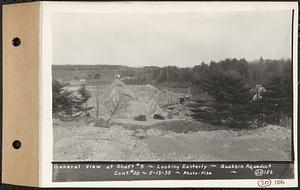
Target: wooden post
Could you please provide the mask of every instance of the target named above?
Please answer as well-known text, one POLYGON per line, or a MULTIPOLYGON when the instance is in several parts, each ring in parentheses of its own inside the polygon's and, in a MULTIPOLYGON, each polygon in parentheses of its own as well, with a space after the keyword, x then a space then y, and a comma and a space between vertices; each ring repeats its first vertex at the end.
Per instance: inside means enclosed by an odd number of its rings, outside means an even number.
POLYGON ((256 88, 256 96, 258 102, 259 100, 259 88, 257 83, 256 88))
POLYGON ((97 99, 96 102, 96 118, 98 118, 99 114, 99 98, 95 98, 97 99))
POLYGON ((85 103, 85 113, 87 117, 87 109, 88 105, 87 107, 87 100, 85 103))
POLYGON ((96 118, 100 117, 99 116, 99 103, 100 97, 99 99, 100 93, 100 89, 97 89, 96 96, 96 118))

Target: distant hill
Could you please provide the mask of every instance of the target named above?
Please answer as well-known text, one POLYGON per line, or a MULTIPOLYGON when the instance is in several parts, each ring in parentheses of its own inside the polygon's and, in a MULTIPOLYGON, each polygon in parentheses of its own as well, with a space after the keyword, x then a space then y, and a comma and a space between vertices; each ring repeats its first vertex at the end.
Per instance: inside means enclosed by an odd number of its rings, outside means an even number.
POLYGON ((249 62, 244 59, 228 58, 217 62, 211 61, 210 64, 202 63, 191 68, 188 67, 184 68, 173 66, 164 66, 158 67, 154 66, 136 67, 131 67, 120 65, 52 65, 52 77, 57 80, 60 79, 66 82, 68 82, 74 79, 85 79, 89 85, 99 85, 103 83, 108 83, 112 81, 116 75, 120 75, 125 84, 149 84, 162 85, 170 87, 188 87, 193 86, 202 92, 203 82, 210 80, 210 76, 217 76, 221 73, 232 71, 239 73, 244 79, 249 86, 255 87, 256 84, 265 84, 266 82, 271 80, 272 76, 282 76, 290 73, 292 69, 291 64, 291 60, 271 60, 262 58, 258 61, 254 62, 249 62))
POLYGON ((86 79, 89 85, 93 85, 95 83, 104 83, 111 82, 118 73, 122 77, 135 79, 140 78, 146 79, 146 77, 152 79, 153 77, 152 75, 154 70, 158 71, 162 68, 153 66, 137 67, 131 67, 120 65, 52 65, 52 77, 56 80, 60 79, 66 82, 70 81, 74 79, 86 79))
POLYGON ((69 81, 76 78, 81 79, 91 80, 95 79, 110 80, 114 78, 114 76, 125 70, 129 68, 127 66, 117 65, 52 65, 52 77, 55 79, 60 79, 64 81, 69 81))
POLYGON ((92 70, 94 69, 99 70, 103 69, 108 70, 113 70, 117 69, 128 68, 127 66, 119 65, 52 65, 52 68, 55 69, 61 69, 59 70, 66 69, 64 70, 77 69, 75 68, 82 70, 92 70))

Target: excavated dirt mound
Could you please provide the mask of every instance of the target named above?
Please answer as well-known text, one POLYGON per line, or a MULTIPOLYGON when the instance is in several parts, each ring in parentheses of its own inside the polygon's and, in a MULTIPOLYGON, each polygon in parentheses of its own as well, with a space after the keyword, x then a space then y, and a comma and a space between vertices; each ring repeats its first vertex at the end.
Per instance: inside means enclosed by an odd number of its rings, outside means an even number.
POLYGON ((231 130, 224 128, 220 128, 216 131, 216 127, 195 122, 183 121, 162 122, 149 126, 136 126, 128 124, 114 124, 109 128, 88 126, 82 122, 62 122, 54 119, 53 131, 54 133, 53 158, 56 161, 76 161, 83 160, 88 161, 92 160, 97 161, 213 161, 233 161, 278 160, 291 160, 291 130, 282 127, 270 125, 261 129, 249 130, 231 130), (182 130, 185 125, 189 130, 182 132, 182 130))

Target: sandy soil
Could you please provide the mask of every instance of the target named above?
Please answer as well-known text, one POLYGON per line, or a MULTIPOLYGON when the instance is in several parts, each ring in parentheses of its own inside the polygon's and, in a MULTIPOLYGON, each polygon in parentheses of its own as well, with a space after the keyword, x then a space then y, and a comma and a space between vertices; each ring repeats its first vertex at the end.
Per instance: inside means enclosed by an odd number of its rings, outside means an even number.
POLYGON ((53 124, 54 136, 53 159, 56 161, 81 161, 83 160, 88 161, 92 160, 97 161, 231 161, 278 160, 282 161, 291 159, 291 130, 282 127, 270 125, 261 129, 245 130, 230 130, 226 129, 214 130, 209 129, 205 124, 199 123, 194 127, 195 124, 183 123, 186 128, 196 128, 197 130, 190 130, 179 133, 180 129, 171 127, 176 123, 167 123, 167 121, 149 126, 130 126, 127 124, 114 124, 109 128, 105 128, 88 126, 82 122, 62 122, 58 120, 54 120, 53 124))

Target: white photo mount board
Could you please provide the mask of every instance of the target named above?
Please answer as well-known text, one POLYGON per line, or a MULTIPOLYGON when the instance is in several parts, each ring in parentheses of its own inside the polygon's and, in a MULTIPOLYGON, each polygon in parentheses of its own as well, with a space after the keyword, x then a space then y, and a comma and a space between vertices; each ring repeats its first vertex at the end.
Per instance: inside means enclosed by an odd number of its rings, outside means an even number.
MULTIPOLYGON (((155 2, 132 2, 128 3, 108 2, 44 2, 37 2, 3 5, 3 135, 2 182, 9 184, 40 187, 241 187, 245 186, 252 187, 257 187, 257 180, 219 180, 218 183, 207 180, 166 180, 144 181, 113 181, 91 182, 62 182, 58 183, 52 182, 52 132, 49 124, 51 101, 42 101, 51 99, 51 85, 49 81, 51 77, 51 60, 50 56, 52 52, 51 45, 51 28, 50 24, 51 14, 60 13, 80 13, 104 11, 111 12, 126 11, 144 12, 159 11, 153 9, 155 2), (21 41, 20 46, 16 47, 12 45, 12 41, 15 37, 19 37, 21 41), (20 149, 15 149, 11 146, 16 139, 22 143, 20 149)), ((160 11, 185 11, 189 10, 198 11, 202 9, 213 10, 231 9, 252 10, 256 8, 271 10, 295 10, 294 27, 294 52, 293 56, 295 81, 297 81, 297 66, 298 6, 296 2, 278 3, 248 2, 244 3, 238 2, 193 2, 189 8, 188 3, 172 2, 163 2, 160 7, 160 11)), ((293 187, 297 185, 297 152, 295 152, 295 179, 287 180, 286 187, 293 187)), ((294 149, 297 150, 297 107, 295 105, 294 129, 294 149)), ((295 89, 294 106, 297 102, 297 89, 295 89)))

